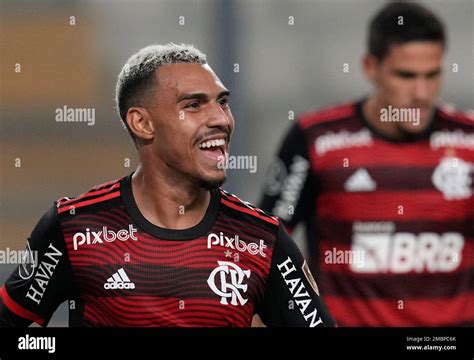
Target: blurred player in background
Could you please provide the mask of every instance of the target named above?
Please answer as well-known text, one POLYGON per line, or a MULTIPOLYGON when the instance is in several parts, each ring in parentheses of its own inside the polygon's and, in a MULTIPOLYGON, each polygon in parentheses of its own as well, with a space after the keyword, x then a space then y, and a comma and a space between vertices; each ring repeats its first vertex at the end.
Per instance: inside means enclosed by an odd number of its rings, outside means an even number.
POLYGON ((446 41, 443 23, 430 11, 416 3, 389 3, 375 15, 369 26, 368 48, 362 64, 365 74, 374 90, 364 99, 328 109, 304 113, 286 134, 277 157, 268 172, 261 207, 284 220, 290 231, 300 222, 306 225, 309 258, 330 311, 340 326, 474 326, 473 238, 474 232, 472 185, 474 150, 473 117, 455 111, 438 103, 446 41))

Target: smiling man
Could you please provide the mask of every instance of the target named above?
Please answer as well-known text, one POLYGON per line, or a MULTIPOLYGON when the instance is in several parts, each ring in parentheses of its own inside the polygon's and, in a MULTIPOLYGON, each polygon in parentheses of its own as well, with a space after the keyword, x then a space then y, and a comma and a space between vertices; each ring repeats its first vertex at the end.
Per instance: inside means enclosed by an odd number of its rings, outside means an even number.
POLYGON ((220 166, 228 153, 234 122, 228 102, 229 92, 206 62, 206 56, 192 46, 168 44, 146 47, 131 57, 119 75, 116 93, 118 111, 138 150, 140 163, 136 171, 126 177, 100 185, 77 197, 59 199, 38 223, 27 243, 28 256, 9 278, 0 292, 0 326, 28 326, 32 321, 45 326, 60 303, 68 299, 71 326, 87 326, 246 327, 263 322, 268 326, 335 326, 320 297, 318 288, 294 242, 289 238, 279 220, 219 188, 226 178, 225 167, 220 166), (28 261, 35 252, 39 253, 37 262, 28 261))
POLYGON ((391 2, 383 7, 371 20, 368 33, 367 52, 363 59, 363 70, 373 89, 364 99, 334 107, 303 114, 286 135, 276 159, 269 171, 261 207, 281 218, 290 230, 300 223, 306 224, 308 257, 332 315, 340 326, 447 326, 474 325, 473 238, 473 220, 472 174, 474 167, 474 118, 444 105, 438 100, 446 43, 444 27, 438 17, 424 7, 412 2, 391 2))

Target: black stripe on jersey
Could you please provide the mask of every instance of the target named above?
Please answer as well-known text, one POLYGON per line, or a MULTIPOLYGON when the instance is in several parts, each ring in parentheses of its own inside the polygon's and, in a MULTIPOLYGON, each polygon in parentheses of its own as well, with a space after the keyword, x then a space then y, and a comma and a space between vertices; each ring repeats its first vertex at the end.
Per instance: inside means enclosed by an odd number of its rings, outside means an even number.
POLYGON ((234 195, 229 193, 221 188, 221 192, 225 195, 224 199, 241 208, 254 211, 258 214, 263 216, 273 221, 278 221, 278 218, 263 210, 249 203, 245 202, 234 195))

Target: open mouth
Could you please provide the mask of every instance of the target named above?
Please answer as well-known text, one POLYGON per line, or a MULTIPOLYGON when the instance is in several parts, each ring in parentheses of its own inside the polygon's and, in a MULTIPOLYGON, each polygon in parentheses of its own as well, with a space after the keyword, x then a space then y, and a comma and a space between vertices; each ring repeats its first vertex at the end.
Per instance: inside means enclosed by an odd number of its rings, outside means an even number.
POLYGON ((226 140, 223 138, 216 138, 218 139, 206 140, 199 144, 199 148, 203 153, 203 154, 212 159, 216 161, 221 161, 225 159, 226 147, 226 140))

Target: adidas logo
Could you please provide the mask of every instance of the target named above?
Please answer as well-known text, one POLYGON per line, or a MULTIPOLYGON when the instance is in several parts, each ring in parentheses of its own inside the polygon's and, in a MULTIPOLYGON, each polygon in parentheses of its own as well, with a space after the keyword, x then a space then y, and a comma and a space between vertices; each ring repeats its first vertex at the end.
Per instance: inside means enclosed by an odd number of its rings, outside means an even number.
POLYGON ((376 183, 371 177, 368 172, 365 168, 360 168, 349 177, 344 184, 344 189, 348 192, 355 192, 374 191, 376 188, 376 183))
POLYGON ((104 285, 104 288, 108 290, 113 289, 135 289, 135 283, 131 282, 129 278, 125 272, 123 268, 121 268, 110 277, 104 285))

